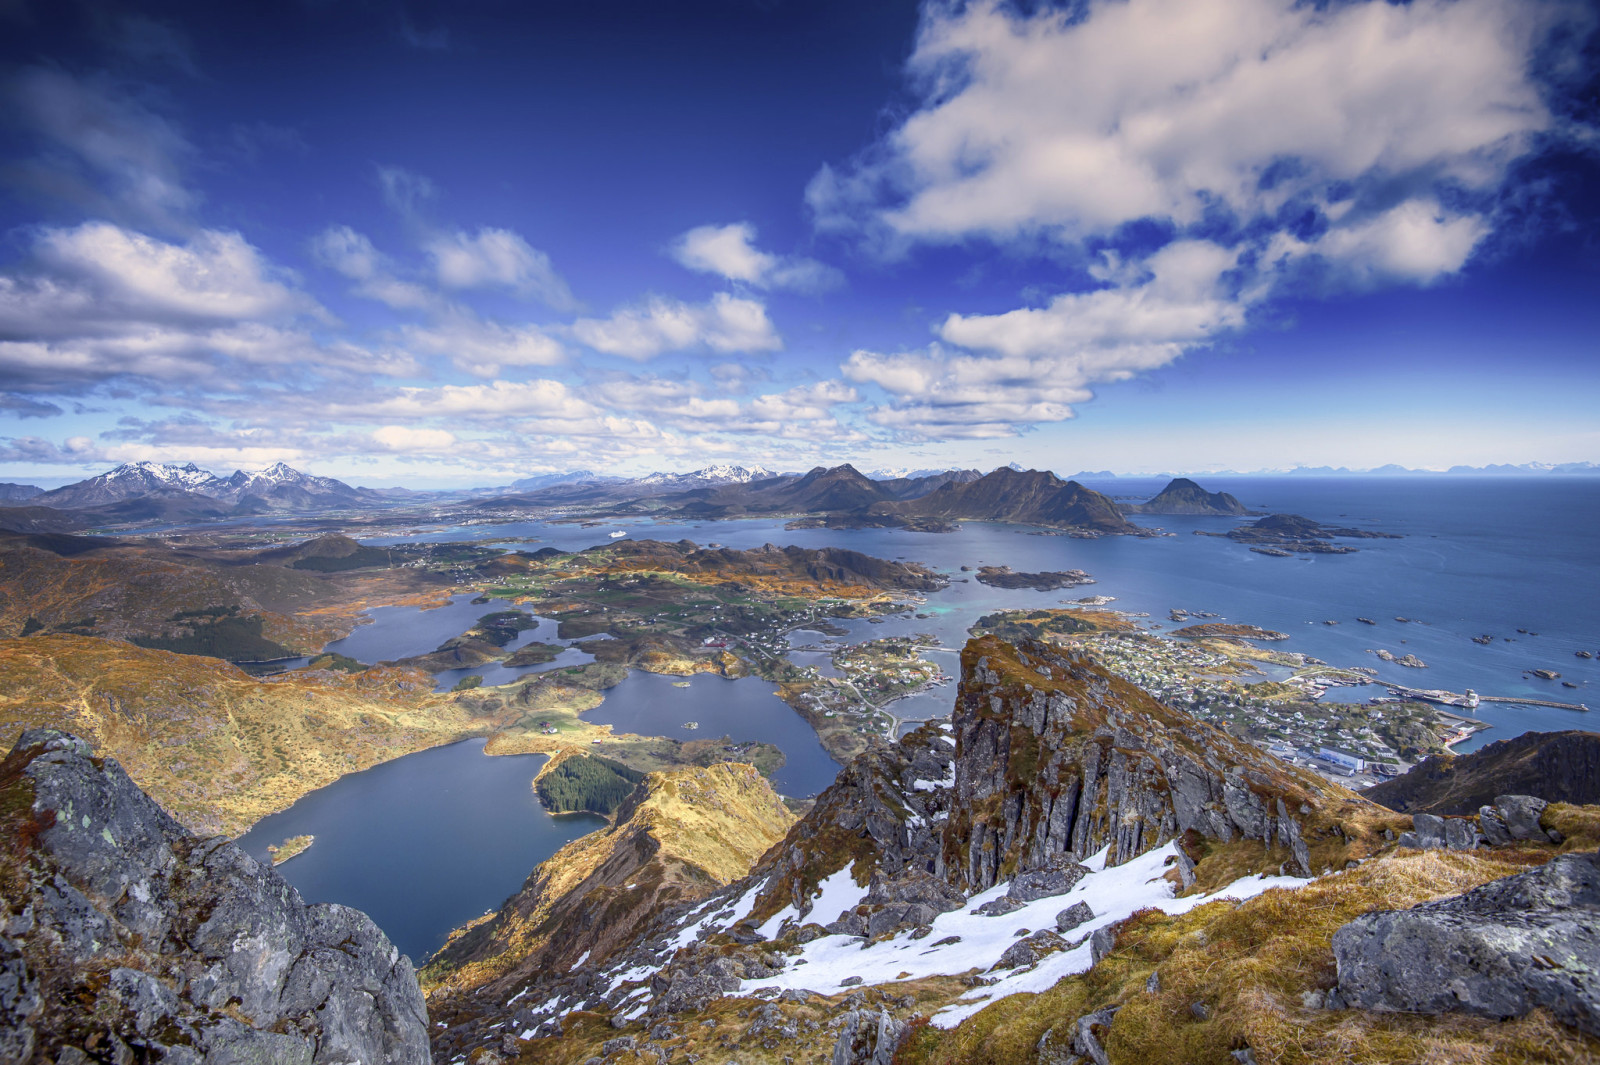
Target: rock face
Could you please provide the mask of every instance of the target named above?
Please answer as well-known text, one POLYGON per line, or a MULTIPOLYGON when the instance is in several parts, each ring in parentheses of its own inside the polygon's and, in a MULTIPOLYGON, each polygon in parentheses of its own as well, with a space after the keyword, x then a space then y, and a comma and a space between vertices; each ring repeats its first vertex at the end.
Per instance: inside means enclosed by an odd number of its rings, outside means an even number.
POLYGON ((969 642, 963 653, 963 681, 953 717, 957 742, 954 794, 940 857, 950 881, 972 894, 1019 874, 1050 867, 1064 855, 1079 860, 1109 845, 1108 864, 1120 864, 1187 831, 1217 841, 1258 840, 1284 848, 1286 872, 1311 875, 1307 821, 1315 809, 1329 806, 1327 786, 1257 750, 1162 704, 1083 659, 1041 643, 1008 644, 986 637, 969 642))
POLYGON ((425 1005, 411 966, 365 914, 339 905, 306 905, 294 888, 224 838, 197 839, 139 790, 115 761, 94 758, 88 743, 56 730, 28 730, 0 767, 0 868, 6 912, 0 943, 0 1057, 9 1062, 87 1061, 57 1051, 84 1047, 111 1061, 343 1063, 410 1065, 430 1062, 425 1005))
POLYGON ((1341 996, 1348 1005, 1362 1009, 1430 1013, 1463 1012, 1494 1019, 1512 1018, 1542 1006, 1561 1022, 1600 1036, 1600 853, 1563 854, 1542 867, 1486 884, 1459 896, 1405 910, 1369 913, 1338 929, 1333 938, 1341 996))
POLYGON ((1469 815, 1504 794, 1534 795, 1547 801, 1582 805, 1600 803, 1600 733, 1574 730, 1544 733, 1532 732, 1491 744, 1465 755, 1430 757, 1405 774, 1364 791, 1364 796, 1400 812, 1469 815))

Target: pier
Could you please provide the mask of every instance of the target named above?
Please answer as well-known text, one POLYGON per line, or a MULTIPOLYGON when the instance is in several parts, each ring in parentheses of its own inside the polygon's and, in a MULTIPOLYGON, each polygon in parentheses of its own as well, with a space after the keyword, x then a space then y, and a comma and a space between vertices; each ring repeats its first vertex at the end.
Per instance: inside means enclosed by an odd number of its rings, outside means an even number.
MULTIPOLYGON (((1418 689, 1392 683, 1388 685, 1393 694, 1456 707, 1470 708, 1467 695, 1438 690, 1418 689)), ((1562 702, 1532 698, 1484 695, 1480 694, 1475 696, 1478 703, 1496 703, 1543 707, 1588 712, 1589 708, 1584 704, 1562 702)))
POLYGON ((1528 698, 1479 695, 1479 702, 1489 702, 1504 703, 1572 710, 1586 712, 1590 709, 1584 704, 1577 704, 1528 698))

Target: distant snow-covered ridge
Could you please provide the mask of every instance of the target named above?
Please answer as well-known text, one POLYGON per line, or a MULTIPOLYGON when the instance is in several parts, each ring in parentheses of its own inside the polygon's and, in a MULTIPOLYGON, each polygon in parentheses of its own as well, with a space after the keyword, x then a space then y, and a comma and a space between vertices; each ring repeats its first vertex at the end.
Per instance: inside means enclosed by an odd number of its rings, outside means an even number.
POLYGON ((192 462, 177 464, 140 461, 120 465, 105 473, 36 496, 30 501, 47 506, 70 508, 106 505, 143 497, 192 497, 236 504, 252 499, 301 503, 319 501, 353 501, 369 495, 368 490, 354 488, 337 479, 307 474, 280 461, 255 471, 238 470, 222 478, 192 462))

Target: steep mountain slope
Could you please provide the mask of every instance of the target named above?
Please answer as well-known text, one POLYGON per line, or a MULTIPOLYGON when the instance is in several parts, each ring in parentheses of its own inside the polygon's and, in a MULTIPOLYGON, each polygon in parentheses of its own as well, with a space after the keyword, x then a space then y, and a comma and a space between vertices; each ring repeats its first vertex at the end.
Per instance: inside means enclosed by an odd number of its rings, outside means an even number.
POLYGON ((1003 466, 972 482, 948 483, 919 499, 882 505, 876 510, 901 516, 957 520, 998 521, 1053 526, 1093 533, 1136 533, 1140 530, 1126 520, 1112 500, 1075 482, 1064 481, 1047 471, 1020 471, 1003 466))
POLYGON ((217 659, 145 649, 114 641, 67 635, 42 635, 0 641, 0 740, 8 740, 27 727, 60 727, 92 741, 103 753, 117 758, 141 787, 193 831, 237 833, 261 817, 344 775, 414 751, 488 731, 502 720, 473 713, 469 705, 432 692, 431 678, 418 671, 389 669, 353 674, 317 671, 257 680, 217 659))
POLYGON ((437 1015, 444 1017, 463 1007, 457 996, 508 998, 511 991, 544 974, 565 972, 581 961, 601 965, 664 910, 695 901, 746 872, 754 860, 778 840, 795 818, 755 767, 734 762, 650 774, 615 813, 613 826, 570 843, 533 871, 523 888, 493 916, 456 934, 423 971, 437 1015))
POLYGON ((423 1065, 430 1060, 425 1008, 410 964, 366 915, 335 904, 306 905, 293 887, 225 840, 196 838, 137 789, 115 760, 96 757, 87 742, 54 730, 26 732, 0 766, 0 1057, 20 1065, 72 1062, 276 1062, 318 1065, 360 1061, 396 1065, 423 1065))
POLYGON ((1365 790, 1364 797, 1404 813, 1471 815, 1503 794, 1530 795, 1549 801, 1578 804, 1600 804, 1600 733, 1575 730, 1549 733, 1532 732, 1490 744, 1469 754, 1436 756, 1423 761, 1406 774, 1365 790))
POLYGON ((1125 504, 1120 507, 1126 513, 1158 515, 1223 515, 1238 516, 1247 515, 1251 512, 1235 497, 1225 492, 1208 492, 1197 483, 1187 478, 1175 478, 1157 495, 1143 504, 1125 504))

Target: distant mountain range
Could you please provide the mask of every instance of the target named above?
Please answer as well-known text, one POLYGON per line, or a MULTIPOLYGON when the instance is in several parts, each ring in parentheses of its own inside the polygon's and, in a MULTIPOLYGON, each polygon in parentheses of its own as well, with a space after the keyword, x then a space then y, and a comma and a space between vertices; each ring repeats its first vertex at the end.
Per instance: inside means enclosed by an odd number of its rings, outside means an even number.
POLYGON ((238 470, 222 478, 191 462, 180 465, 143 461, 125 464, 74 484, 5 500, 24 504, 10 509, 8 528, 67 529, 99 524, 156 520, 188 521, 262 513, 294 512, 342 507, 390 505, 417 496, 406 491, 356 488, 336 479, 303 473, 281 462, 257 471, 238 470))

